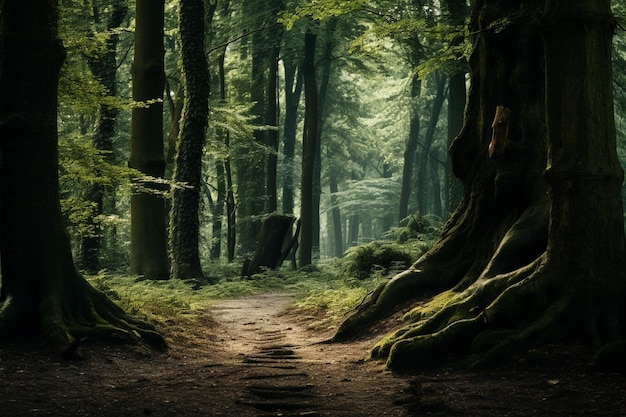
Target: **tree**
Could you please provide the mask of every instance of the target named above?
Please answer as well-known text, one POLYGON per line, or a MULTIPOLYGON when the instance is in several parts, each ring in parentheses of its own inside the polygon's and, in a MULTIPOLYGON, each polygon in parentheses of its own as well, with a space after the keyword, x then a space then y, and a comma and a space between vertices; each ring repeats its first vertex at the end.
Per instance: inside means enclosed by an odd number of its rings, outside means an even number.
MULTIPOLYGON (((203 149, 208 121, 209 99, 209 74, 204 45, 205 31, 205 8, 202 0, 179 0, 179 26, 182 50, 181 50, 185 92, 180 135, 178 141, 173 178, 174 182, 185 184, 174 188, 169 228, 171 250, 172 278, 202 278, 203 274, 200 262, 199 247, 199 210, 201 183, 203 149)), ((208 12, 210 23, 215 9, 216 3, 212 3, 208 12)))
MULTIPOLYGON (((164 65, 163 29, 164 21, 164 0, 137 0, 135 14, 136 18, 132 89, 133 100, 139 104, 132 109, 131 140, 131 152, 128 165, 155 179, 163 177, 165 169, 163 138, 163 98, 165 74, 164 65)), ((149 180, 136 180, 142 183, 142 188, 131 196, 131 214, 130 273, 145 276, 152 279, 168 279, 169 273, 165 209, 164 199, 158 193, 159 185, 149 180)))
POLYGON ((312 260, 312 250, 314 229, 313 216, 314 204, 313 200, 314 188, 314 166, 316 151, 318 116, 317 84, 315 74, 315 56, 316 34, 310 29, 305 32, 303 71, 303 76, 305 99, 305 116, 303 138, 301 201, 301 236, 299 258, 301 266, 309 265, 312 260))
POLYGON ((302 90, 302 70, 299 55, 295 50, 300 49, 293 46, 295 42, 299 48, 301 43, 295 41, 299 38, 294 35, 294 28, 285 34, 285 42, 288 48, 284 47, 282 56, 284 71, 284 92, 285 96, 284 105, 285 112, 283 122, 283 164, 284 168, 282 174, 282 210, 284 214, 292 214, 294 210, 295 169, 294 164, 298 109, 302 90))
POLYGON ((71 354, 76 341, 85 336, 98 337, 116 335, 135 340, 143 339, 165 347, 165 342, 152 326, 128 316, 102 293, 96 290, 78 273, 72 259, 69 239, 63 224, 59 202, 57 112, 57 89, 60 69, 66 54, 58 35, 58 2, 49 0, 35 0, 27 3, 4 0, 0 4, 0 136, 0 211, 2 287, 0 291, 0 334, 18 333, 28 335, 39 332, 50 340, 52 344, 71 354))
POLYGON ((526 346, 543 341, 582 339, 598 351, 598 361, 620 346, 624 329, 625 259, 623 223, 620 190, 622 174, 616 155, 611 78, 611 38, 614 26, 608 0, 574 1, 476 1, 470 24, 474 47, 471 59, 471 84, 464 126, 450 149, 454 172, 466 186, 461 204, 446 225, 438 242, 409 269, 378 288, 365 304, 339 327, 335 340, 349 337, 428 288, 442 291, 428 303, 410 311, 405 317, 410 323, 379 342, 372 352, 375 357, 386 357, 390 367, 402 367, 425 362, 454 353, 475 353, 478 363, 495 362, 526 346))
MULTIPOLYGON (((93 74, 107 91, 110 96, 115 96, 117 92, 116 78, 117 66, 117 47, 119 36, 116 31, 125 19, 129 8, 124 1, 117 0, 112 3, 112 10, 106 24, 107 33, 104 52, 88 58, 89 66, 93 74)), ((78 265, 87 271, 93 273, 101 270, 100 251, 102 240, 100 224, 96 221, 96 217, 104 213, 104 203, 105 193, 110 193, 103 184, 92 184, 87 191, 86 199, 94 204, 96 209, 89 221, 94 229, 94 233, 90 236, 83 237, 79 253, 78 265)), ((93 144, 96 149, 106 151, 107 162, 112 163, 114 159, 113 150, 113 142, 116 120, 119 110, 114 106, 102 102, 99 106, 96 124, 93 135, 93 144)), ((94 3, 94 23, 99 26, 101 22, 100 8, 94 3)))

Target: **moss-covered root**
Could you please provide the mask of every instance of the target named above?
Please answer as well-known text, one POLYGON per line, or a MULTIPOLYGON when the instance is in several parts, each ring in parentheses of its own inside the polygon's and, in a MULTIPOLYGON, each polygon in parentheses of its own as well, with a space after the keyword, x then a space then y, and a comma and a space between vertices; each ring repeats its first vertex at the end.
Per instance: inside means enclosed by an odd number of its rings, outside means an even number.
POLYGON ((485 328, 485 322, 482 314, 470 319, 456 321, 441 331, 432 334, 405 339, 401 339, 395 342, 390 349, 387 364, 391 369, 406 369, 422 364, 429 364, 438 359, 463 352, 467 350, 474 336, 485 328))
POLYGON ((362 332, 379 320, 385 317, 391 313, 397 305, 414 297, 419 290, 425 287, 420 281, 431 279, 430 275, 412 267, 407 270, 397 275, 391 280, 380 285, 371 295, 367 301, 362 304, 358 309, 343 322, 341 323, 332 340, 336 342, 348 340, 362 332))
POLYGON ((73 301, 64 306, 57 301, 57 297, 51 296, 43 300, 41 304, 42 316, 41 324, 43 334, 56 345, 64 349, 64 345, 71 345, 76 338, 113 339, 126 341, 133 343, 144 344, 162 350, 167 348, 167 343, 151 324, 127 315, 123 310, 102 293, 92 287, 86 281, 81 285, 83 294, 79 301, 73 301))
POLYGON ((4 300, 0 314, 0 335, 19 334, 32 336, 38 331, 62 354, 73 351, 78 342, 85 338, 96 339, 114 339, 143 344, 160 349, 167 349, 167 343, 151 324, 131 317, 102 293, 90 286, 77 271, 68 280, 68 285, 45 285, 33 298, 31 293, 27 298, 19 293, 4 300))
POLYGON ((572 298, 567 292, 552 292, 551 279, 544 274, 537 273, 508 287, 485 308, 475 311, 468 310, 467 306, 484 303, 478 299, 484 295, 485 291, 476 291, 463 299, 445 308, 438 314, 423 322, 408 326, 381 340, 373 349, 372 356, 382 358, 387 357, 387 365, 392 368, 404 368, 428 363, 454 354, 477 355, 476 365, 489 365, 510 357, 512 353, 527 348, 531 343, 542 341, 558 332, 559 339, 563 340, 563 332, 573 334, 575 320, 570 312, 574 310, 572 298))

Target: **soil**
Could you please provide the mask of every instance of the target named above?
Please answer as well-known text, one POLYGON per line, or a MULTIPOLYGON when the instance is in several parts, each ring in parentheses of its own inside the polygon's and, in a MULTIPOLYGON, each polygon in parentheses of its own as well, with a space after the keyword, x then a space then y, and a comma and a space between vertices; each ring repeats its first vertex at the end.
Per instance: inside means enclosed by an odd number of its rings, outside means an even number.
POLYGON ((270 293, 222 301, 205 311, 199 321, 172 322, 163 330, 171 345, 167 352, 151 352, 143 348, 121 344, 86 342, 80 348, 85 359, 64 361, 43 344, 0 341, 0 416, 257 416, 547 416, 626 416, 626 376, 615 373, 592 372, 584 362, 585 352, 579 348, 554 346, 531 352, 496 369, 467 370, 456 363, 401 374, 392 372, 380 362, 368 359, 370 348, 394 322, 389 321, 361 339, 349 343, 325 344, 331 333, 310 329, 313 318, 286 309, 293 296, 283 293, 270 293))

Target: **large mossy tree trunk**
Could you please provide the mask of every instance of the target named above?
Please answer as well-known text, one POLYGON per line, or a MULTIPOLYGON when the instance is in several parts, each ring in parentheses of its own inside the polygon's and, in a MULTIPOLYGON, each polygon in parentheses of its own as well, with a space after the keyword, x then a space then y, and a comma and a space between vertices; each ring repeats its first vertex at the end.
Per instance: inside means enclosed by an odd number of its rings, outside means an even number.
MULTIPOLYGON (((200 210, 200 199, 203 151, 208 121, 210 80, 207 60, 205 54, 205 7, 202 0, 179 0, 179 27, 181 42, 182 69, 184 78, 185 94, 181 123, 181 128, 176 151, 173 179, 175 183, 185 183, 174 188, 170 216, 169 238, 171 255, 171 277, 178 279, 204 278, 199 255, 200 210)), ((213 6, 208 13, 210 25, 214 11, 213 6)))
POLYGON ((0 293, 0 335, 17 334, 32 336, 41 334, 62 350, 73 346, 72 342, 86 336, 98 337, 115 335, 137 340, 141 338, 165 347, 165 342, 151 326, 128 316, 102 293, 94 289, 78 272, 73 263, 69 238, 64 227, 59 203, 57 125, 57 85, 65 51, 58 37, 58 5, 56 1, 38 0, 24 2, 4 0, 0 4, 0 156, 0 211, 2 286, 0 293))
POLYGON ((616 154, 611 88, 611 36, 614 23, 607 0, 581 1, 480 1, 475 2, 469 32, 474 33, 470 92, 464 127, 450 149, 455 174, 465 183, 462 203, 447 223, 438 242, 409 269, 378 288, 362 307, 343 323, 334 338, 340 340, 351 336, 392 311, 399 304, 423 293, 426 288, 442 291, 429 302, 406 313, 407 324, 378 343, 373 350, 374 357, 386 357, 391 367, 410 366, 454 353, 475 354, 478 362, 495 361, 530 344, 552 340, 584 339, 596 348, 623 337, 624 260, 624 240, 620 191, 621 173, 616 154))
POLYGON ((132 108, 131 135, 131 149, 128 165, 149 177, 157 179, 155 183, 150 180, 137 179, 139 188, 131 197, 130 273, 144 276, 151 279, 167 279, 169 275, 169 264, 167 250, 166 212, 164 199, 159 193, 163 188, 157 181, 164 176, 165 170, 163 135, 163 102, 165 77, 164 66, 163 28, 164 22, 164 0, 137 0, 135 10, 136 21, 135 32, 134 59, 132 65, 132 99, 140 104, 132 108))

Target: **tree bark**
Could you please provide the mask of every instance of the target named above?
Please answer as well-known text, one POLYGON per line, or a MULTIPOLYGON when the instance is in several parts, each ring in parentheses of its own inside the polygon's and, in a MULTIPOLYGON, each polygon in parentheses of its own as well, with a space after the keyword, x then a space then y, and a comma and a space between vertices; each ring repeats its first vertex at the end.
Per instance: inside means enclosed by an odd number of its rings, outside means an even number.
POLYGON ((421 81, 416 73, 414 74, 411 81, 411 105, 409 131, 404 152, 401 192, 399 206, 399 215, 398 222, 400 222, 408 216, 409 201, 413 184, 412 184, 414 160, 419 140, 420 124, 420 120, 417 102, 421 92, 421 81))
POLYGON ((333 230, 334 251, 333 256, 339 258, 343 257, 344 250, 343 247, 343 237, 342 230, 341 213, 339 207, 337 207, 337 201, 336 194, 338 191, 337 177, 332 173, 329 177, 329 183, 330 199, 333 230))
POLYGON ((422 214, 427 214, 429 211, 427 207, 427 200, 428 194, 427 190, 428 168, 429 162, 432 158, 431 153, 431 149, 437 125, 445 97, 445 93, 446 77, 439 74, 435 74, 435 79, 437 86, 437 91, 432 103, 431 115, 424 137, 424 141, 420 155, 419 168, 417 177, 418 211, 422 214))
MULTIPOLYGON (((128 166, 134 168, 146 175, 155 178, 162 178, 165 171, 163 136, 164 49, 163 42, 164 0, 136 0, 136 19, 134 57, 132 68, 132 95, 135 102, 144 103, 132 109, 131 136, 131 150, 128 166)), ((131 195, 131 214, 130 273, 144 276, 151 279, 167 279, 169 275, 165 203, 162 197, 151 192, 139 191, 131 195)), ((145 189, 158 191, 162 186, 140 179, 136 179, 145 189)))
POLYGON ((174 182, 186 185, 174 187, 170 220, 169 236, 171 249, 171 274, 173 278, 200 278, 204 276, 201 266, 199 252, 199 212, 203 149, 208 121, 210 81, 204 46, 205 30, 205 8, 202 0, 179 0, 179 28, 181 40, 181 53, 185 92, 180 134, 177 147, 173 177, 174 182))
POLYGON ((271 48, 270 64, 268 78, 268 95, 267 124, 272 128, 267 133, 267 143, 269 150, 267 164, 267 191, 268 203, 267 212, 272 213, 277 211, 278 198, 277 189, 278 146, 279 144, 278 137, 278 66, 280 47, 280 39, 273 39, 277 44, 271 48))
POLYGON ((280 267, 293 247, 293 239, 292 226, 295 220, 294 216, 275 214, 269 215, 263 222, 255 254, 244 270, 242 276, 249 276, 263 272, 264 268, 273 270, 280 267))
POLYGON ((283 166, 282 209, 284 214, 292 214, 294 210, 295 171, 294 162, 298 110, 302 89, 302 70, 298 68, 295 57, 290 53, 283 56, 285 85, 285 111, 283 133, 283 166))
POLYGON ((87 336, 101 337, 118 335, 135 340, 143 339, 165 347, 165 341, 152 327, 127 315, 103 294, 90 286, 78 272, 72 259, 69 237, 64 227, 59 201, 57 115, 57 89, 60 69, 65 56, 65 51, 58 36, 58 3, 53 0, 34 0, 30 2, 19 2, 4 0, 0 2, 0 124, 0 244, 2 276, 2 287, 0 291, 0 333, 3 337, 14 333, 31 337, 40 332, 62 351, 75 340, 87 336))
POLYGON ((317 86, 315 74, 315 52, 316 34, 309 30, 305 34, 303 73, 305 98, 305 117, 303 139, 301 202, 301 237, 299 257, 301 267, 311 264, 312 258, 314 227, 313 218, 314 200, 314 168, 316 151, 318 116, 318 105, 317 86))

